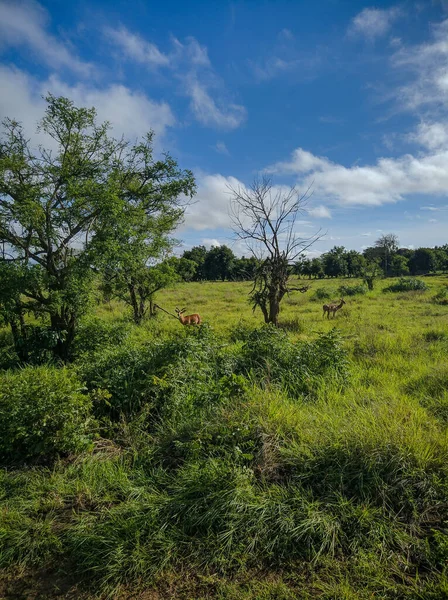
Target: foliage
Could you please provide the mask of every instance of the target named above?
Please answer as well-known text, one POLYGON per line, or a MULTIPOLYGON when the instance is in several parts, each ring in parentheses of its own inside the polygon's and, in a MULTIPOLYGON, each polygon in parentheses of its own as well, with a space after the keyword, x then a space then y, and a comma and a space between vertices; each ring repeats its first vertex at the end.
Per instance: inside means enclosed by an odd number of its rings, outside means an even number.
POLYGON ((328 288, 322 287, 316 289, 312 297, 317 300, 325 300, 331 298, 331 292, 328 288))
POLYGON ((25 270, 34 264, 39 276, 23 279, 20 292, 37 316, 48 319, 57 336, 54 354, 64 361, 69 360, 78 320, 88 310, 92 288, 92 265, 108 266, 118 276, 126 272, 133 280, 127 282, 130 294, 137 293, 139 310, 146 297, 140 293, 139 280, 149 259, 157 259, 171 244, 167 237, 184 213, 178 199, 181 194, 191 196, 195 190, 192 172, 179 170, 176 162, 167 154, 163 160, 153 160, 153 133, 148 133, 139 144, 132 145, 124 139, 116 140, 108 135, 109 123, 98 124, 95 109, 77 108, 69 99, 48 95, 45 115, 39 125, 40 131, 53 146, 52 151, 42 146, 37 153, 32 148, 21 125, 11 119, 5 119, 0 149, 0 242, 6 245, 9 257, 25 270))
POLYGON ((366 294, 368 290, 367 286, 363 284, 357 285, 348 285, 350 286, 345 285, 338 287, 338 291, 341 297, 347 296, 362 295, 366 294))
POLYGON ((383 289, 384 292, 395 292, 418 291, 426 291, 428 288, 427 284, 423 281, 415 278, 400 278, 397 282, 383 289))
POLYGON ((6 372, 0 376, 0 456, 3 463, 12 461, 25 462, 38 459, 51 459, 58 455, 79 451, 87 447, 91 438, 89 434, 91 401, 82 391, 81 384, 73 372, 67 369, 43 367, 29 367, 13 372, 6 372))
POLYGON ((443 287, 438 293, 433 296, 433 302, 440 305, 448 305, 448 287, 443 287))
MULTIPOLYGON (((351 304, 348 318, 338 319, 339 334, 321 314, 321 306, 307 297, 285 299, 280 326, 298 319, 301 329, 256 328, 245 298, 249 283, 189 283, 160 291, 162 306, 175 306, 193 297, 211 325, 188 329, 163 314, 139 327, 125 319, 124 305, 97 306, 97 317, 82 319, 75 343, 75 366, 90 392, 101 435, 90 450, 52 463, 51 467, 0 469, 0 569, 7 580, 6 595, 41 592, 53 597, 47 577, 60 586, 78 584, 69 594, 91 598, 138 596, 139 592, 164 598, 293 599, 329 598, 439 599, 446 594, 448 445, 445 428, 448 419, 446 310, 414 293, 388 298, 377 289, 351 304)), ((443 287, 446 277, 438 276, 427 280, 432 295, 443 287)), ((336 297, 339 280, 325 282, 331 296, 336 297)), ((11 343, 11 335, 2 330, 1 346, 11 343)))
POLYGON ((278 385, 294 398, 298 397, 303 394, 312 396, 316 394, 323 379, 344 382, 348 376, 348 364, 346 355, 336 331, 332 330, 326 334, 321 334, 316 341, 297 344, 292 343, 285 332, 268 325, 260 329, 254 330, 244 345, 241 364, 242 372, 256 379, 263 386, 278 385))

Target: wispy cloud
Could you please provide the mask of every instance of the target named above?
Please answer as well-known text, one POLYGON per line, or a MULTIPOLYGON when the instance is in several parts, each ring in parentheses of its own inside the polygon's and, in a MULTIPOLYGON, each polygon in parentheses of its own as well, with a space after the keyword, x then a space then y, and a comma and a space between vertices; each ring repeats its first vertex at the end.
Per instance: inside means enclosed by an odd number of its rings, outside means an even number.
POLYGON ((246 119, 246 110, 243 106, 234 104, 227 104, 221 100, 216 100, 212 97, 206 84, 200 80, 197 76, 193 75, 184 78, 184 88, 185 92, 190 98, 190 107, 197 120, 204 125, 215 127, 222 129, 234 129, 240 126, 242 122, 246 119))
POLYGON ((69 45, 57 39, 46 30, 49 19, 48 14, 42 6, 32 0, 0 0, 0 46, 10 46, 18 48, 26 48, 31 51, 35 60, 42 62, 55 69, 66 68, 85 76, 92 72, 92 66, 78 58, 69 45))
MULTIPOLYGON (((114 84, 102 87, 81 83, 70 85, 53 75, 42 82, 17 69, 0 66, 0 114, 9 116, 22 122, 28 132, 35 131, 37 121, 42 117, 45 106, 42 96, 46 95, 49 91, 56 95, 62 95, 70 98, 79 106, 96 106, 99 120, 109 120, 117 136, 124 135, 129 138, 139 138, 142 133, 153 129, 156 133, 156 143, 160 145, 167 128, 175 125, 175 118, 167 103, 154 101, 143 94, 132 90, 122 85, 114 84)), ((37 136, 35 140, 41 141, 37 136)))
POLYGON ((288 29, 283 29, 278 33, 276 42, 273 47, 269 52, 268 56, 254 60, 248 60, 247 63, 254 77, 257 82, 265 82, 279 76, 294 72, 300 72, 302 76, 311 77, 315 77, 315 70, 322 61, 320 48, 307 52, 298 49, 296 39, 293 33, 288 29))
POLYGON ((363 37, 371 41, 388 33, 393 23, 401 14, 400 10, 396 6, 388 9, 365 8, 353 18, 349 26, 348 31, 348 35, 363 37))
POLYGON ((221 154, 229 156, 230 154, 226 145, 224 142, 218 141, 214 147, 215 151, 221 154))
POLYGON ((319 116, 319 120, 321 123, 328 124, 332 124, 339 125, 344 123, 344 119, 336 117, 329 115, 319 116))
POLYGON ((115 29, 109 28, 105 29, 105 34, 108 40, 123 51, 126 59, 146 65, 151 68, 167 68, 173 73, 174 79, 180 83, 180 91, 190 99, 190 108, 197 121, 206 126, 222 129, 234 129, 240 126, 246 118, 247 111, 244 106, 237 104, 229 99, 229 95, 222 81, 216 74, 211 64, 206 47, 201 45, 194 37, 189 37, 183 42, 173 36, 170 41, 171 46, 169 51, 164 53, 154 44, 122 27, 115 29))
POLYGON ((448 187, 448 151, 441 151, 422 156, 413 156, 409 154, 396 158, 381 158, 374 165, 348 167, 331 161, 325 157, 319 157, 299 147, 292 154, 290 160, 277 163, 268 168, 266 172, 280 174, 296 174, 301 182, 306 186, 312 184, 316 196, 343 205, 354 205, 377 206, 387 203, 396 202, 412 194, 423 194, 431 196, 444 196, 448 187))
POLYGON ((448 18, 440 23, 433 26, 430 40, 423 44, 403 46, 392 56, 392 64, 401 74, 409 74, 408 82, 396 88, 396 95, 398 103, 408 110, 414 111, 418 109, 435 109, 446 114, 447 110, 448 90, 448 18))
POLYGON ((148 66, 167 66, 171 63, 169 57, 161 52, 155 45, 146 41, 138 35, 132 33, 124 27, 115 28, 107 27, 104 30, 105 36, 123 52, 127 58, 131 59, 148 66))
POLYGON ((331 219, 332 217, 330 210, 325 206, 321 205, 316 207, 308 209, 308 214, 313 217, 318 218, 327 218, 331 219))

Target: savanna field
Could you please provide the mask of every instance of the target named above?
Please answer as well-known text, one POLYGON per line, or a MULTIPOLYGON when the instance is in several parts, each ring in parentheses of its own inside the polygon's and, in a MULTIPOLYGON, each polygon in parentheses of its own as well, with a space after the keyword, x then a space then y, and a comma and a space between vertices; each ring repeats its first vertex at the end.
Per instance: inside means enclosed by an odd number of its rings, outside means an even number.
POLYGON ((1 418, 0 452, 7 467, 0 471, 0 598, 277 599, 448 599, 448 534, 445 523, 448 517, 448 332, 447 275, 423 277, 427 291, 382 292, 397 279, 377 280, 374 291, 343 296, 347 304, 332 319, 322 318, 322 304, 341 298, 340 286, 360 285, 354 279, 313 280, 307 294, 291 293, 282 304, 279 329, 263 326, 260 311, 253 314, 246 298, 252 284, 225 282, 183 283, 161 291, 155 301, 171 313, 176 306, 202 315, 203 326, 186 328, 162 311, 139 326, 132 324, 128 310, 118 302, 101 303, 83 320, 75 344, 75 360, 66 367, 51 364, 17 367, 8 330, 1 330, 0 411, 9 418, 1 418))

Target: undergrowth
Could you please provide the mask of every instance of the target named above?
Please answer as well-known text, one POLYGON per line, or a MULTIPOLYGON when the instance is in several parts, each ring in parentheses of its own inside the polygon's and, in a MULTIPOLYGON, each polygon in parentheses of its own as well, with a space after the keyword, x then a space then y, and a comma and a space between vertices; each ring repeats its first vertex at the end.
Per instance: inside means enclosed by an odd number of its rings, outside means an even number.
MULTIPOLYGON (((0 493, 0 596, 19 597, 14 581, 48 578, 61 587, 64 578, 73 582, 76 597, 146 598, 151 589, 157 598, 312 599, 437 599, 447 597, 448 532, 447 528, 448 400, 446 316, 443 307, 416 296, 407 300, 381 293, 381 289, 348 301, 332 324, 325 321, 311 297, 286 306, 281 328, 255 326, 246 313, 229 322, 187 329, 159 319, 139 329, 122 318, 115 323, 104 317, 86 320, 78 334, 74 364, 63 369, 54 365, 29 367, 0 372, 1 448, 0 493)), ((338 282, 329 283, 329 295, 336 298, 338 282)), ((60 597, 55 591, 45 597, 60 597)))

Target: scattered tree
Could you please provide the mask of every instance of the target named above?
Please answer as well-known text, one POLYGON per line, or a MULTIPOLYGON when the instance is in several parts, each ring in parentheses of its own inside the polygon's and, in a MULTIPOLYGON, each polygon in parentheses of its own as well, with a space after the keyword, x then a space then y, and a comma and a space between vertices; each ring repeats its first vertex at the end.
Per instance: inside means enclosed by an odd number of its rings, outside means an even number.
POLYGON ((53 352, 62 360, 68 360, 79 317, 87 311, 92 289, 92 265, 103 264, 105 257, 117 256, 113 268, 119 263, 125 268, 126 254, 133 251, 133 239, 140 245, 156 238, 157 249, 162 236, 181 218, 183 212, 176 199, 183 193, 190 197, 194 192, 194 179, 190 171, 180 172, 174 160, 167 155, 162 161, 153 161, 151 132, 140 144, 132 145, 124 139, 117 140, 109 136, 107 123, 98 124, 95 109, 78 108, 69 100, 48 95, 45 115, 38 128, 50 138, 52 150, 41 147, 38 152, 33 149, 20 124, 12 119, 4 120, 4 134, 0 142, 0 241, 7 246, 9 255, 5 260, 13 260, 24 268, 37 267, 38 277, 24 277, 21 297, 26 298, 37 315, 49 321, 51 330, 58 339, 53 352), (167 224, 162 223, 167 214, 167 224))
POLYGON ((299 238, 295 232, 297 218, 303 212, 310 195, 308 190, 302 195, 293 187, 286 189, 282 187, 275 188, 269 178, 264 177, 260 180, 256 179, 250 188, 240 187, 231 189, 232 197, 231 213, 236 236, 247 244, 252 253, 260 262, 255 275, 254 285, 250 294, 250 300, 254 308, 260 308, 266 323, 271 323, 277 326, 281 303, 286 293, 293 291, 305 292, 309 286, 299 288, 289 286, 289 279, 291 272, 291 265, 303 251, 310 247, 319 238, 318 234, 306 239, 299 238))
POLYGON ((381 235, 375 242, 375 247, 379 249, 381 252, 383 263, 384 272, 387 278, 388 273, 388 269, 389 257, 398 250, 398 236, 392 233, 381 235))

